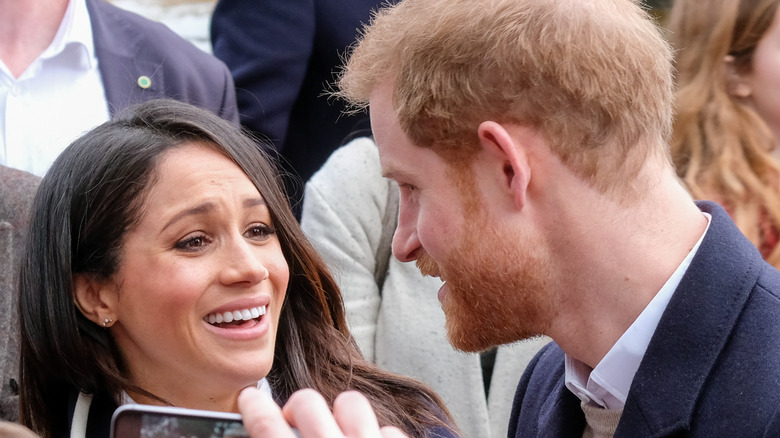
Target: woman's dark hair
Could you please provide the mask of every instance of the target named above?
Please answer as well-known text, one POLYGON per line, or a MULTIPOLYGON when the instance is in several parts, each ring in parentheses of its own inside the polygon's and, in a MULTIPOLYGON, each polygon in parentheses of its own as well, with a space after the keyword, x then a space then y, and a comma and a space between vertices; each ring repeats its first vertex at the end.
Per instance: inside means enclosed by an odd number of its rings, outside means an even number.
POLYGON ((330 403, 344 390, 355 389, 369 397, 381 424, 398 426, 413 436, 422 436, 433 426, 455 427, 441 400, 426 386, 407 378, 387 373, 363 359, 347 328, 341 294, 328 269, 303 234, 287 202, 276 168, 253 140, 235 126, 206 111, 176 101, 158 100, 132 106, 75 141, 60 155, 42 181, 34 202, 26 251, 20 271, 19 306, 21 328, 20 395, 21 422, 46 438, 68 430, 68 402, 78 392, 107 395, 118 402, 121 392, 130 390, 157 398, 126 379, 120 353, 108 332, 83 316, 74 303, 73 275, 78 273, 101 279, 111 279, 121 262, 124 235, 142 216, 145 196, 154 183, 156 165, 167 151, 190 142, 209 145, 240 166, 266 200, 290 273, 290 280, 279 324, 273 366, 267 378, 278 402, 284 403, 295 390, 308 387, 319 390, 330 403))

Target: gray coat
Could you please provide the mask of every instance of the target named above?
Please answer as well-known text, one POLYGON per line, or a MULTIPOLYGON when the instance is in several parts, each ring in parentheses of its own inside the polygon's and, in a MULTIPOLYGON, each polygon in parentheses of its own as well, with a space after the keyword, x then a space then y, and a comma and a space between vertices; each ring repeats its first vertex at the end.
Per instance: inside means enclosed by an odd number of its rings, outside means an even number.
POLYGON ((31 174, 0 165, 0 309, 0 328, 0 397, 0 419, 18 421, 18 366, 19 352, 17 302, 17 275, 25 234, 27 230, 30 209, 40 178, 31 174))

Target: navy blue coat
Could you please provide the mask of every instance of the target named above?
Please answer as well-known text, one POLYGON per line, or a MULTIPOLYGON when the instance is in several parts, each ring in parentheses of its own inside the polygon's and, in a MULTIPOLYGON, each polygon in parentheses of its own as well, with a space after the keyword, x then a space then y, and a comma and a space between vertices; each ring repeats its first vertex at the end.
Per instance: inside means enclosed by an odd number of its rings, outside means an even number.
POLYGON ((205 53, 160 23, 149 20, 131 12, 116 7, 104 0, 86 0, 92 27, 95 52, 111 115, 130 105, 157 98, 169 98, 189 103, 212 112, 237 124, 239 120, 234 85, 227 67, 213 56, 205 53), (140 76, 146 76, 151 79, 151 86, 143 88, 137 83, 140 76))
MULTIPOLYGON (((663 315, 632 383, 615 437, 660 437, 664 436, 727 437, 780 437, 780 273, 762 259, 758 251, 739 231, 723 209, 713 203, 701 202, 698 207, 712 215, 711 226, 663 315)), ((552 343, 540 351, 528 367, 518 386, 509 427, 508 437, 581 437, 586 423, 578 399, 564 387, 564 354, 556 344, 552 343)))
POLYGON ((324 95, 334 82, 336 72, 341 64, 341 58, 355 41, 359 29, 370 20, 370 12, 381 4, 383 0, 219 0, 212 16, 211 35, 214 54, 228 65, 235 81, 242 125, 270 141, 285 163, 285 170, 297 173, 298 179, 287 183, 295 206, 302 197, 302 185, 353 132, 366 133, 369 126, 367 114, 344 115, 345 103, 324 95))

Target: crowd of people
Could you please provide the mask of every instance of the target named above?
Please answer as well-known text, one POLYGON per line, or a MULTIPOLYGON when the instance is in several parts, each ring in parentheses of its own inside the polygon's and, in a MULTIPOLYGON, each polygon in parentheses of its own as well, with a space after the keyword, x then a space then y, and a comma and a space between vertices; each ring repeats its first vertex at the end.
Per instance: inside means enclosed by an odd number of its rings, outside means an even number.
POLYGON ((251 437, 780 436, 780 79, 780 0, 675 0, 659 22, 636 0, 354 0, 337 6, 325 1, 258 2, 217 0, 210 27, 214 55, 204 53, 164 26, 100 0, 0 0, 0 139, 0 294, 6 330, 0 339, 0 433, 21 437, 109 437, 113 410, 130 403, 241 413, 251 437))

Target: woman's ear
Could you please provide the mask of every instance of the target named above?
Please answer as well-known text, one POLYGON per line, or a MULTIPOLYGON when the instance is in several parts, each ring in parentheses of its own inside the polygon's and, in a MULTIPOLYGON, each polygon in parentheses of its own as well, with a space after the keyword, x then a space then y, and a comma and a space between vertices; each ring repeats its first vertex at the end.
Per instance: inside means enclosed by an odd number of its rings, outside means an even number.
POLYGON ((531 175, 531 171, 525 149, 517 141, 501 124, 493 121, 485 121, 478 126, 478 137, 483 148, 497 158, 504 187, 513 197, 516 207, 522 209, 527 201, 527 193, 531 175))
POLYGON ((73 276, 74 300, 76 305, 79 310, 86 318, 103 327, 110 327, 116 320, 116 313, 117 295, 116 288, 109 282, 96 280, 94 277, 87 274, 76 274, 73 276))
POLYGON ((732 96, 742 98, 746 98, 751 96, 753 91, 748 75, 739 69, 735 63, 735 59, 731 54, 724 57, 725 70, 724 68, 727 92, 732 96))

